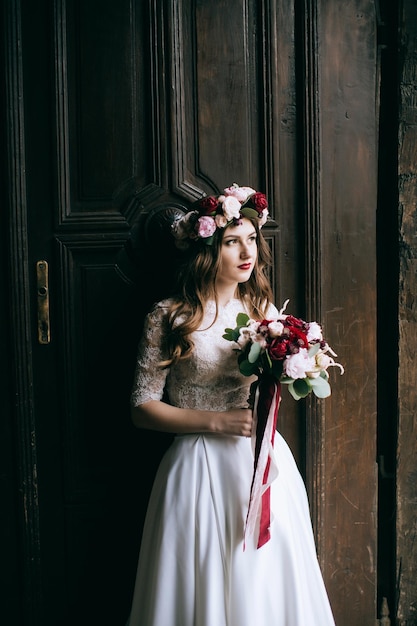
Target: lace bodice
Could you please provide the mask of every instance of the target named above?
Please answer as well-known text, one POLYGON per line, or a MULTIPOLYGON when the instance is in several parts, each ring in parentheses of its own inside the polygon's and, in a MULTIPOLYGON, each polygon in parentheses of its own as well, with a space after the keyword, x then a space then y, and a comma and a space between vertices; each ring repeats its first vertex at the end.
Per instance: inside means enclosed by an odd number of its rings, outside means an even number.
MULTIPOLYGON (((170 368, 164 370, 157 367, 158 363, 167 357, 162 348, 162 339, 167 330, 168 299, 156 304, 146 318, 143 335, 139 347, 135 379, 131 399, 132 405, 136 406, 150 400, 161 400, 166 389, 170 404, 183 408, 214 410, 220 411, 238 407, 248 407, 249 387, 256 377, 247 377, 240 374, 237 362, 237 356, 233 349, 236 345, 222 337, 226 327, 235 328, 237 314, 245 310, 241 300, 233 299, 225 306, 220 308, 215 323, 210 326, 215 316, 215 303, 209 301, 201 328, 193 334, 194 350, 190 358, 179 362, 170 368)), ((277 315, 275 307, 271 306, 269 316, 277 315)))

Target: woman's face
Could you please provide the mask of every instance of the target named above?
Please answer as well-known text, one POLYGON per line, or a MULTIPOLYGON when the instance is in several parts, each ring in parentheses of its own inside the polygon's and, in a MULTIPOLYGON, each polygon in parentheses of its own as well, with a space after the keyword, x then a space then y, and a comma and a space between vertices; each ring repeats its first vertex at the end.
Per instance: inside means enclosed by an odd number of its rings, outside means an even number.
POLYGON ((217 286, 231 286, 246 282, 250 277, 254 267, 257 257, 257 234, 255 228, 250 220, 242 217, 241 224, 228 226, 224 233, 220 249, 220 262, 216 280, 217 286))

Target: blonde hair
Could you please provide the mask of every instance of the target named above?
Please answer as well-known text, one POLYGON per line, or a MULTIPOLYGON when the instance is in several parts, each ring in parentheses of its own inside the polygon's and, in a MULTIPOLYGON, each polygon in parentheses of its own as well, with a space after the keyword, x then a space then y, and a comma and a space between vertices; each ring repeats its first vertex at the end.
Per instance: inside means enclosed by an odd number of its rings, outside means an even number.
MULTIPOLYGON (((201 325, 204 315, 204 307, 208 300, 214 300, 217 307, 217 299, 215 289, 215 282, 220 263, 220 254, 222 243, 226 229, 217 229, 212 244, 208 245, 202 240, 195 241, 177 275, 177 295, 173 300, 168 313, 168 331, 166 335, 166 347, 169 358, 159 365, 166 367, 175 363, 179 360, 188 358, 192 353, 194 346, 191 336, 201 325)), ((268 269, 271 265, 271 254, 270 249, 260 230, 258 218, 244 218, 250 220, 257 232, 257 257, 253 271, 247 282, 238 284, 239 298, 244 302, 249 315, 255 319, 261 319, 265 317, 269 305, 272 301, 273 296, 268 275, 268 269)))

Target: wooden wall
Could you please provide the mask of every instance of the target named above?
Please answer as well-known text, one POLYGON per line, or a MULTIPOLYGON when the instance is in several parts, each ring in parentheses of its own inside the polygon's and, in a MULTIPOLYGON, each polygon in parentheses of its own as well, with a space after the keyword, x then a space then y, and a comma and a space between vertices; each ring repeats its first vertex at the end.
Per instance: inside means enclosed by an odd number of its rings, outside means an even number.
POLYGON ((398 346, 398 422, 397 467, 396 560, 397 597, 396 617, 398 626, 408 626, 417 624, 417 145, 417 4, 411 0, 406 0, 400 4, 399 22, 400 30, 399 98, 398 159, 398 233, 399 241, 398 308, 399 341, 398 346))

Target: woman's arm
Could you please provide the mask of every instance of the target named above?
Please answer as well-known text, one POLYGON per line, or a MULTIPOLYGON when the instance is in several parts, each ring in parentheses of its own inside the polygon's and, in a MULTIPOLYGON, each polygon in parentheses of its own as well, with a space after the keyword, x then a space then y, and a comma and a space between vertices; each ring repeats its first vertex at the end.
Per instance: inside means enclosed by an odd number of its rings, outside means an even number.
POLYGON ((179 434, 196 433, 208 433, 249 437, 251 433, 252 421, 252 410, 239 408, 226 411, 204 411, 178 408, 158 400, 151 400, 131 409, 131 414, 134 425, 140 428, 179 434))

